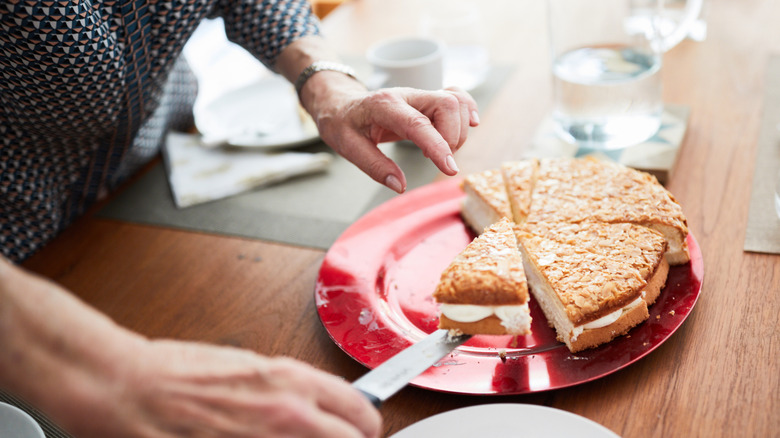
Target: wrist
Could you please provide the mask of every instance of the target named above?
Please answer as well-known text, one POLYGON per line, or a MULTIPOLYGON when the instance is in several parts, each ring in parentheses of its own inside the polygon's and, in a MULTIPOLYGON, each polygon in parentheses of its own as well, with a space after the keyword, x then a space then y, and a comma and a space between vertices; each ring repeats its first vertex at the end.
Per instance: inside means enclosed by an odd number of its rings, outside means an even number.
POLYGON ((345 74, 335 71, 323 70, 311 76, 306 82, 300 91, 299 97, 301 104, 317 123, 321 116, 328 111, 338 111, 344 102, 351 101, 353 97, 366 92, 366 87, 360 82, 345 74))
POLYGON ((315 61, 302 70, 295 82, 296 93, 300 96, 303 88, 312 76, 322 72, 335 72, 345 75, 354 80, 358 81, 356 74, 353 68, 347 65, 330 61, 315 61))
POLYGON ((65 426, 71 425, 84 415, 85 408, 93 409, 106 401, 106 393, 121 391, 129 360, 145 342, 144 338, 123 328, 77 299, 56 284, 9 264, 0 261, 0 371, 0 387, 28 401, 65 426))
POLYGON ((301 82, 297 88, 300 103, 316 121, 321 108, 332 108, 334 103, 339 99, 351 93, 365 92, 367 88, 354 78, 354 73, 344 68, 351 76, 340 71, 324 69, 317 71, 304 72, 306 69, 319 62, 326 63, 339 64, 338 56, 329 49, 324 39, 318 36, 307 36, 294 41, 282 51, 275 66, 275 70, 294 84, 301 82))

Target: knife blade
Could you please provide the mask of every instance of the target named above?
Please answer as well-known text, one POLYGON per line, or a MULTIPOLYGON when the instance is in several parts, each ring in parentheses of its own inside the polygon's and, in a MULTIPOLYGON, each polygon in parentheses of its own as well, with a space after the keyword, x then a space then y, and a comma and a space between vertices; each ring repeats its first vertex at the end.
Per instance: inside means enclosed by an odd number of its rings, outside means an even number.
POLYGON ((425 371, 456 348, 470 339, 472 335, 451 336, 447 329, 439 329, 393 356, 355 381, 352 386, 362 392, 377 408, 385 401, 404 387, 413 379, 425 371))

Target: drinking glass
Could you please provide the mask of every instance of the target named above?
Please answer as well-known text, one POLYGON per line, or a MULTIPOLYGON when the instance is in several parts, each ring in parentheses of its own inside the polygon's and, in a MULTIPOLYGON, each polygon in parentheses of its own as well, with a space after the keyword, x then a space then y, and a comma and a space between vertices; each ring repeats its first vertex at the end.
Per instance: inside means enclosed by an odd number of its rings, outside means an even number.
POLYGON ((443 83, 446 88, 452 86, 467 90, 473 90, 484 82, 489 71, 490 58, 486 43, 486 37, 479 8, 474 0, 427 0, 422 3, 423 7, 423 12, 419 23, 421 35, 442 41, 446 44, 443 62, 443 83))
MULTIPOLYGON (((661 75, 662 53, 683 39, 692 18, 680 19, 678 28, 670 29, 663 19, 663 0, 548 0, 549 35, 551 44, 554 106, 552 115, 558 135, 568 142, 594 149, 616 149, 643 142, 655 134, 659 129, 663 108, 661 75)), ((699 14, 692 5, 685 12, 691 16, 699 14)), ((693 0, 700 9, 701 0, 693 0)))

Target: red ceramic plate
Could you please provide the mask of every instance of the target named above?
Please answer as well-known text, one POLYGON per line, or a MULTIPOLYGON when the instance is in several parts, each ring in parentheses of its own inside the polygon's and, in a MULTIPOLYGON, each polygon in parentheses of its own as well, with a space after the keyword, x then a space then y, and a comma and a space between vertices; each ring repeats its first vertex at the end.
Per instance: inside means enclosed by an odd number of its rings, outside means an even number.
MULTIPOLYGON (((437 328, 438 318, 432 294, 442 272, 452 260, 475 237, 459 217, 460 203, 464 195, 457 180, 447 180, 422 187, 390 200, 359 219, 342 234, 325 256, 316 286, 315 296, 319 317, 335 343, 354 359, 370 368, 375 367, 437 328)), ((532 335, 518 337, 506 336, 475 336, 410 383, 415 386, 446 392, 470 394, 520 394, 566 387, 597 379, 625 367, 647 355, 671 336, 681 325, 693 308, 701 289, 703 265, 700 249, 693 236, 688 235, 691 263, 671 268, 664 290, 650 310, 650 319, 632 330, 628 334, 600 347, 573 354, 556 339, 543 314, 531 298, 532 335), (505 351, 504 361, 498 354, 505 351)))

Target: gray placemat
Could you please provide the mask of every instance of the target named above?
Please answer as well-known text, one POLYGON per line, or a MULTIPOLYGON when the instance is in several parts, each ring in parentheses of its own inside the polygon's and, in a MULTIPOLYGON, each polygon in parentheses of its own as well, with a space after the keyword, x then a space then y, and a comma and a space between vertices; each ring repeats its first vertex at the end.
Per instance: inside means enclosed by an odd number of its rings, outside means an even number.
MULTIPOLYGON (((99 216, 127 221, 266 240, 318 248, 328 248, 349 225, 366 210, 392 196, 393 192, 376 183, 343 158, 337 156, 326 173, 300 177, 272 186, 216 201, 181 209, 175 206, 163 165, 156 165, 130 186, 99 212, 99 216)), ((406 172, 409 186, 419 186, 431 180, 438 170, 423 158, 417 148, 403 143, 382 145, 385 153, 399 163, 406 172)), ((302 150, 326 150, 326 146, 320 143, 302 150)))
POLYGON ((758 141, 754 174, 744 247, 745 251, 780 254, 780 219, 775 207, 776 190, 780 190, 778 179, 780 175, 780 56, 774 56, 769 59, 765 85, 764 107, 758 141))
MULTIPOLYGON (((126 188, 98 212, 98 216, 126 221, 259 239, 323 249, 327 249, 349 225, 369 210, 394 197, 395 193, 375 182, 350 163, 339 156, 334 156, 333 162, 327 172, 299 177, 276 185, 251 191, 232 197, 179 210, 174 203, 163 165, 159 164, 126 188)), ((421 152, 416 146, 409 142, 381 144, 382 151, 399 164, 407 176, 407 188, 412 189, 430 183, 440 172, 421 152)), ((492 68, 485 83, 471 93, 481 108, 486 108, 514 70, 514 66, 498 65, 492 68)), ((295 150, 312 152, 331 151, 322 142, 295 150)))

